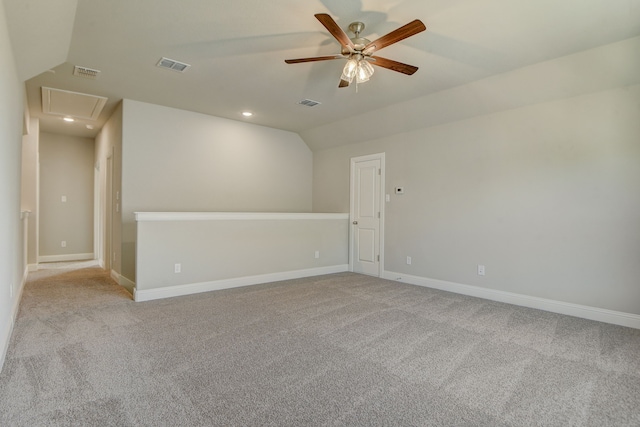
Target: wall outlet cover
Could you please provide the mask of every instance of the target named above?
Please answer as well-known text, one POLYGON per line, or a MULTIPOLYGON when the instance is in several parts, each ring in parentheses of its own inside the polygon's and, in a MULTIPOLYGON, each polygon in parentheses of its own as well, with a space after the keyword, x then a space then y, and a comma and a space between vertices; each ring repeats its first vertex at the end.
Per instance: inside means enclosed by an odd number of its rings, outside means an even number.
POLYGON ((483 265, 477 265, 477 274, 480 276, 484 276, 485 274, 485 266, 483 265))

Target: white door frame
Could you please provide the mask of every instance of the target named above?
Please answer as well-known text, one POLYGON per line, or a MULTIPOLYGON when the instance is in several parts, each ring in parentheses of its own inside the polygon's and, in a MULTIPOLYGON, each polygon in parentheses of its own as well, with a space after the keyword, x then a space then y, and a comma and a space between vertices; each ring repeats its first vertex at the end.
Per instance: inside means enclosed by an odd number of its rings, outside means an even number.
POLYGON ((380 160, 380 187, 378 196, 380 201, 379 247, 377 249, 380 257, 379 266, 378 277, 384 277, 384 244, 385 204, 385 152, 351 158, 350 163, 350 199, 349 234, 349 271, 353 272, 354 252, 354 229, 352 224, 355 210, 354 190, 355 180, 355 164, 358 162, 374 160, 380 160))
POLYGON ((93 219, 94 223, 93 240, 94 246, 94 258, 100 262, 102 259, 102 252, 103 248, 101 239, 102 237, 100 232, 101 228, 101 220, 100 220, 102 204, 101 203, 100 178, 100 163, 99 161, 94 164, 94 217, 93 219))
POLYGON ((105 213, 104 236, 104 244, 105 250, 104 267, 109 273, 113 268, 113 208, 114 204, 113 191, 113 162, 114 158, 113 153, 113 146, 106 158, 105 185, 105 213))

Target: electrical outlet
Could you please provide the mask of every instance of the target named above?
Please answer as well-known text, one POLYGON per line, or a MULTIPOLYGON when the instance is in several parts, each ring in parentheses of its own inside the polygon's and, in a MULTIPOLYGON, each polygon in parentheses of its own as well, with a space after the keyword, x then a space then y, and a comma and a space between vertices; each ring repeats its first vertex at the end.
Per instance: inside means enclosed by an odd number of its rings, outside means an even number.
POLYGON ((314 257, 316 258, 314 259, 319 259, 320 257, 320 253, 319 251, 315 251, 314 257))
POLYGON ((174 273, 181 273, 181 265, 180 263, 176 263, 174 266, 174 273))
POLYGON ((406 264, 409 265, 411 265, 412 261, 412 258, 409 256, 407 256, 406 260, 406 264))
POLYGON ((61 247, 63 247, 63 248, 67 246, 67 242, 65 241, 61 241, 61 247))
POLYGON ((480 276, 485 276, 485 266, 483 265, 477 265, 477 274, 480 276))

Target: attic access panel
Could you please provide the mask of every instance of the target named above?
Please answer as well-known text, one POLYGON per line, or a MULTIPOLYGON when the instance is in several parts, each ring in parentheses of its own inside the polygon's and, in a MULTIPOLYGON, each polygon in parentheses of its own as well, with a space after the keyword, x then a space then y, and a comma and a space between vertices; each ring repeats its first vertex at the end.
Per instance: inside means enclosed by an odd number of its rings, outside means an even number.
POLYGON ((64 116, 68 116, 80 119, 96 120, 99 116, 106 103, 109 98, 46 87, 42 87, 42 104, 43 112, 48 114, 64 116))

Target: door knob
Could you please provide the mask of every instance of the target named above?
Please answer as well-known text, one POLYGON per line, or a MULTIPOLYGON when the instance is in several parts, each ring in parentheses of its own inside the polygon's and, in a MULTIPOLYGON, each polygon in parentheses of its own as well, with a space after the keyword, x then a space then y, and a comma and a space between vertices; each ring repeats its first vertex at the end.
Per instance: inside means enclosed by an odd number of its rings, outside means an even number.
POLYGON ((354 222, 351 224, 356 225, 358 224, 358 221, 352 221, 354 222))

